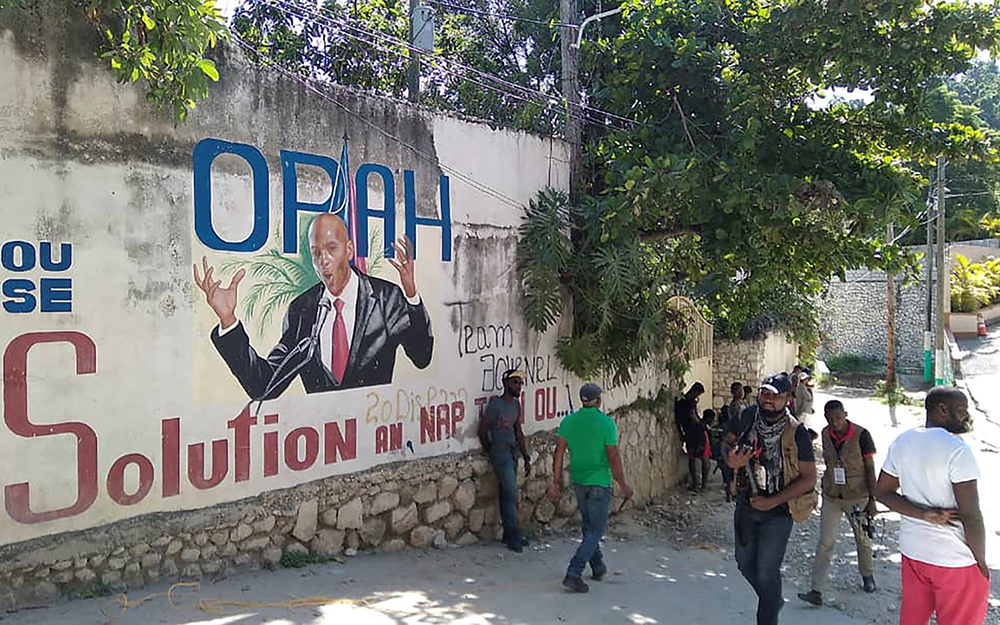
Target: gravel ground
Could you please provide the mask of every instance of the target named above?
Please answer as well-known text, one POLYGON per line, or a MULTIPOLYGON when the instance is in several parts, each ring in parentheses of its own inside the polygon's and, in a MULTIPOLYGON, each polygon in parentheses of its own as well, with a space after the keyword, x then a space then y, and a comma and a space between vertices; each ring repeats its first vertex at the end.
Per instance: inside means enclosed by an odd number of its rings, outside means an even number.
MULTIPOLYGON (((826 609, 840 610, 850 616, 877 625, 897 624, 901 592, 898 542, 899 518, 896 514, 882 513, 876 519, 876 539, 874 543, 875 575, 879 590, 870 596, 862 591, 853 535, 846 520, 841 521, 824 600, 826 609)), ((715 473, 708 491, 699 494, 677 491, 633 513, 636 523, 669 539, 675 549, 696 548, 722 552, 727 560, 733 558, 732 516, 735 504, 725 502, 720 477, 715 473)), ((1000 516, 992 508, 996 469, 1000 463, 1000 454, 996 453, 1000 439, 1000 427, 981 419, 975 433, 967 438, 977 455, 984 478, 980 482, 980 491, 987 524, 989 564, 993 572, 990 604, 986 625, 1000 625, 1000 516)), ((825 401, 835 396, 844 402, 853 420, 867 427, 872 433, 880 452, 876 458, 876 467, 880 467, 886 450, 895 436, 922 421, 922 411, 908 407, 899 408, 900 427, 892 428, 888 418, 887 407, 867 397, 867 393, 849 389, 833 389, 833 393, 817 393, 815 405, 820 409, 825 401)), ((784 562, 783 573, 786 600, 800 605, 796 593, 810 590, 810 572, 819 536, 820 515, 817 511, 807 523, 795 525, 784 562)), ((811 415, 806 424, 818 431, 825 425, 821 415, 811 415)), ((817 446, 818 469, 822 475, 824 466, 817 446)))

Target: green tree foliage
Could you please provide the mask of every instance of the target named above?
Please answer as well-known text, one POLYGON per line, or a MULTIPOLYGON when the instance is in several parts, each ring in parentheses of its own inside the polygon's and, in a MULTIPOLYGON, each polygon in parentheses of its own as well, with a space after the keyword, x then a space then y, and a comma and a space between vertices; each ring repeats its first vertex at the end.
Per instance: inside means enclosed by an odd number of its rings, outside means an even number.
MULTIPOLYGON (((553 134, 562 127, 566 109, 561 102, 558 3, 547 0, 427 0, 436 13, 435 52, 422 57, 420 102, 424 105, 487 121, 490 125, 553 134)), ((406 94, 407 49, 409 0, 324 0, 315 12, 314 4, 296 0, 245 0, 234 17, 233 30, 262 56, 304 76, 334 82, 386 97, 403 98, 406 94)), ((598 1, 585 0, 580 9, 586 12, 597 10, 598 1)), ((583 82, 593 81, 593 68, 583 70, 583 82)))
POLYGON ((574 325, 572 334, 560 339, 556 350, 563 366, 584 379, 604 374, 617 383, 628 383, 639 366, 650 366, 680 374, 685 364, 681 357, 686 338, 687 318, 682 311, 667 304, 675 284, 674 268, 662 263, 664 256, 675 254, 698 254, 685 240, 634 241, 615 245, 602 240, 602 206, 591 201, 580 207, 571 207, 565 194, 545 189, 529 206, 519 232, 518 265, 524 291, 526 320, 532 328, 543 330, 554 324, 563 312, 566 290, 572 296, 574 325))
MULTIPOLYGON (((183 121, 199 99, 207 97, 209 82, 219 80, 218 70, 208 55, 218 42, 227 38, 228 30, 214 0, 72 0, 83 18, 87 18, 100 33, 104 41, 100 54, 109 64, 120 82, 141 83, 146 87, 146 99, 173 115, 176 121, 183 121)), ((0 10, 17 8, 25 0, 0 0, 0 10)))
MULTIPOLYGON (((949 240, 957 241, 991 236, 990 222, 1000 219, 1000 160, 989 159, 959 160, 950 166, 947 176, 948 197, 947 202, 947 235, 949 240)), ((988 136, 993 145, 1000 145, 1000 68, 992 61, 981 61, 974 64, 969 70, 948 78, 945 83, 953 103, 953 109, 969 119, 968 124, 980 129, 988 136)))
POLYGON ((962 313, 975 312, 982 307, 991 305, 1000 301, 1000 259, 989 259, 979 263, 971 263, 962 254, 957 254, 955 264, 952 270, 950 287, 951 307, 954 312, 962 313))
MULTIPOLYGON (((647 315, 679 288, 697 297, 719 329, 732 336, 782 325, 802 340, 816 342, 813 301, 831 277, 862 266, 903 272, 912 262, 898 247, 884 243, 886 221, 912 225, 924 202, 921 168, 930 165, 938 152, 957 160, 988 157, 993 148, 986 133, 960 119, 937 121, 932 114, 930 93, 943 77, 965 71, 978 50, 998 47, 997 8, 983 4, 843 0, 835 3, 806 0, 776 4, 755 0, 627 0, 619 32, 600 37, 591 49, 604 60, 588 91, 590 103, 640 122, 627 130, 589 128, 586 217, 574 224, 572 261, 565 267, 549 267, 549 273, 569 276, 566 291, 574 296, 574 341, 591 341, 602 356, 621 354, 619 345, 644 345, 645 326, 629 318, 636 312, 647 315), (816 94, 836 87, 869 92, 872 102, 816 105, 816 94), (583 294, 603 287, 616 295, 611 309, 580 300, 583 294), (616 327, 607 341, 594 343, 594 327, 616 327), (578 257, 595 258, 582 273, 571 270, 578 257), (622 306, 619 290, 635 290, 632 306, 622 306), (619 282, 624 264, 632 273, 619 282)), ((612 359, 611 366, 619 376, 642 364, 644 351, 612 359)), ((530 284, 533 260, 522 262, 526 284, 530 284)))

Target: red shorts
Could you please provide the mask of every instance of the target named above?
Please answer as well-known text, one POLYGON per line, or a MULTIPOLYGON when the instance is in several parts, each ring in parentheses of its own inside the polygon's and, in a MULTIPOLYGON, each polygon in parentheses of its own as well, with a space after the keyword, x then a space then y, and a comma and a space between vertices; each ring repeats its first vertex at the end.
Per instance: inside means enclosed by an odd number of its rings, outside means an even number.
POLYGON ((704 445, 703 449, 688 449, 687 455, 689 459, 700 459, 698 458, 711 459, 710 439, 706 431, 704 441, 704 445))
POLYGON ((976 565, 959 568, 950 568, 933 565, 910 559, 904 555, 902 559, 902 601, 899 625, 927 625, 932 614, 936 612, 938 625, 982 625, 986 616, 990 588, 988 579, 984 577, 976 565))

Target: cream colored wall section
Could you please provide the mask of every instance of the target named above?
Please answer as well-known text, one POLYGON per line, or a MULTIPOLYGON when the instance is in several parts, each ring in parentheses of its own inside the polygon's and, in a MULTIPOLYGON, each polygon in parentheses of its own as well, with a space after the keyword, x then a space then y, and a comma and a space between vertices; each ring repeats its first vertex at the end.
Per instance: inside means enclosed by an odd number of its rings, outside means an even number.
POLYGON ((797 363, 798 353, 798 344, 789 342, 782 332, 772 332, 767 335, 764 345, 764 366, 763 375, 784 372, 790 373, 797 363))
MULTIPOLYGON (((185 123, 178 126, 146 105, 140 87, 116 84, 111 73, 94 58, 93 33, 70 18, 69 8, 54 0, 32 0, 45 19, 0 24, 0 204, 6 260, 0 344, 5 353, 5 427, 0 427, 0 474, 7 489, 6 512, 0 513, 0 543, 5 545, 153 513, 198 509, 395 463, 475 450, 477 416, 491 395, 501 392, 500 376, 507 367, 525 370, 524 427, 529 434, 552 430, 576 406, 580 381, 561 369, 554 347, 570 316, 542 335, 526 328, 515 266, 516 234, 524 206, 544 186, 566 190, 568 147, 560 141, 491 128, 332 88, 327 101, 275 73, 250 68, 231 50, 220 51, 221 80, 185 123), (240 268, 249 272, 239 287, 237 314, 255 351, 265 356, 284 334, 283 318, 295 293, 279 300, 275 285, 311 286, 290 264, 301 256, 282 251, 285 209, 295 201, 317 204, 331 196, 335 181, 317 165, 288 163, 306 154, 338 172, 343 133, 349 137, 350 176, 364 166, 382 166, 395 183, 392 195, 376 174, 367 179, 368 210, 385 210, 395 203, 396 236, 405 233, 409 197, 420 219, 438 219, 450 208, 450 260, 445 228, 417 225, 416 287, 434 339, 430 362, 421 369, 392 334, 384 350, 363 335, 351 336, 352 358, 384 364, 394 354, 396 366, 388 378, 372 378, 356 387, 309 394, 298 379, 278 397, 246 408, 250 397, 227 366, 246 346, 224 353, 211 338, 219 322, 191 275, 203 255, 224 288, 240 268), (28 269, 25 254, 41 253, 43 243, 71 247, 72 264, 61 270, 28 269), (266 236, 254 250, 222 249, 205 238, 206 230, 233 244, 249 236, 259 225, 266 236), (68 285, 71 310, 46 312, 53 285, 68 285), (212 201, 198 203, 194 180, 197 172, 207 173, 212 201), (227 146, 217 158, 198 163, 195 154, 207 145, 227 146), (234 149, 260 153, 257 169, 234 149), (198 230, 198 214, 212 225, 198 230), (289 191, 289 171, 298 173, 289 191), (273 299, 270 317, 261 311, 273 299)), ((610 388, 604 405, 611 411, 666 383, 665 374, 653 370, 628 387, 610 388)), ((399 285, 400 275, 373 249, 369 275, 399 285)), ((368 309, 376 324, 389 320, 389 305, 382 300, 368 309)), ((306 338, 317 313, 305 318, 292 343, 306 338)), ((371 231, 384 235, 387 219, 370 216, 371 231)), ((396 329, 417 323, 408 311, 396 329)))

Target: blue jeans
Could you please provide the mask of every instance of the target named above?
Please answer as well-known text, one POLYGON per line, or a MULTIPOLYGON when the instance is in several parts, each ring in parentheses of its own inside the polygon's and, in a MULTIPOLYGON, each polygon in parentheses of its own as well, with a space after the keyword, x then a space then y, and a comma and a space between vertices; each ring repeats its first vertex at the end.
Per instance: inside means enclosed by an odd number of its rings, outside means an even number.
POLYGON ((592 571, 604 569, 603 555, 600 549, 600 542, 608 521, 612 491, 610 487, 577 484, 573 484, 579 510, 582 516, 582 531, 583 539, 568 567, 566 576, 580 578, 587 564, 591 565, 592 571))
POLYGON ((503 542, 508 543, 515 540, 520 540, 520 535, 518 527, 518 497, 517 477, 518 461, 517 456, 518 450, 514 447, 506 445, 491 446, 490 453, 490 460, 497 478, 500 516, 503 529, 503 542))
POLYGON ((757 625, 777 625, 779 613, 784 604, 782 590, 781 567, 793 524, 790 514, 784 506, 765 512, 754 510, 746 500, 738 498, 734 520, 736 540, 735 557, 740 571, 758 595, 757 625))

